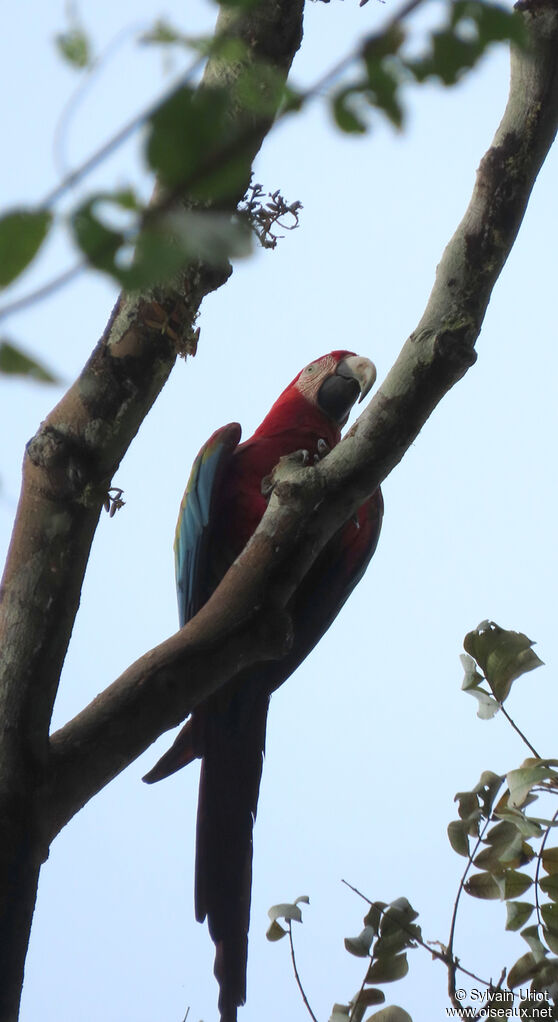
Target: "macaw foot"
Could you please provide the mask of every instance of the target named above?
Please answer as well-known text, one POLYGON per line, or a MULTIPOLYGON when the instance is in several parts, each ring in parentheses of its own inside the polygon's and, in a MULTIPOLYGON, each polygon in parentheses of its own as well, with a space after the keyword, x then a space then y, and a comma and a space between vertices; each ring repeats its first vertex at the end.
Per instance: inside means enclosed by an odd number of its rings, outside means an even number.
POLYGON ((265 499, 269 499, 278 482, 280 482, 281 471, 293 467, 306 467, 312 464, 312 460, 309 451, 305 449, 302 449, 281 457, 277 465, 269 475, 263 477, 261 485, 261 492, 265 499))
POLYGON ((319 438, 317 445, 317 453, 314 457, 314 464, 321 460, 329 453, 331 449, 327 443, 324 438, 319 438))

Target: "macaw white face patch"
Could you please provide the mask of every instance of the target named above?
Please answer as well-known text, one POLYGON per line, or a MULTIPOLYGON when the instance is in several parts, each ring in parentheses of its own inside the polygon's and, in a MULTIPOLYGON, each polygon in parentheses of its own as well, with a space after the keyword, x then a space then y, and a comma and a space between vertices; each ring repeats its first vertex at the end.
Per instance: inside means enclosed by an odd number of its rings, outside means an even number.
POLYGON ((330 353, 311 363, 303 369, 299 376, 295 386, 306 399, 314 405, 317 401, 317 395, 324 380, 334 372, 338 364, 338 360, 334 358, 330 353))

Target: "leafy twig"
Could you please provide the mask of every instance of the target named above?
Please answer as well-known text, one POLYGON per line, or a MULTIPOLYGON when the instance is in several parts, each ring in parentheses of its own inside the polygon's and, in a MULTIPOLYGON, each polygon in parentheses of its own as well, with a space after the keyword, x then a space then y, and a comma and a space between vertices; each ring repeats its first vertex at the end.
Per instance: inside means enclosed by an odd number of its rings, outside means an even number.
MULTIPOLYGON (((437 951, 432 944, 425 941, 406 927, 404 923, 400 923, 401 929, 408 933, 416 944, 420 946, 430 954, 432 958, 441 962, 447 967, 450 963, 453 956, 448 953, 448 949, 443 944, 444 951, 437 951)), ((487 988, 491 987, 491 982, 480 977, 460 964, 457 959, 453 959, 456 971, 461 972, 487 988)), ((359 890, 347 881, 343 879, 340 881, 371 906, 373 902, 359 890)), ((379 910, 383 914, 387 910, 379 910)))
POLYGON ((292 924, 290 918, 287 922, 289 940, 290 944, 291 956, 295 978, 304 1003, 310 1015, 314 1022, 318 1022, 318 1021, 308 1001, 298 972, 295 955, 293 938, 292 935, 292 924))
POLYGON ((539 898, 539 881, 540 869, 542 862, 542 856, 546 842, 552 829, 552 826, 558 818, 558 808, 554 814, 550 823, 547 827, 544 834, 538 854, 534 880, 535 884, 535 901, 538 925, 542 928, 544 928, 544 924, 541 918, 539 898))
MULTIPOLYGON (((458 907, 468 873, 472 866, 474 858, 491 821, 491 813, 489 812, 485 823, 480 831, 476 842, 472 851, 469 855, 468 860, 460 881, 453 909, 447 946, 448 992, 451 1002, 455 1007, 460 1009, 461 1006, 455 995, 456 987, 456 972, 459 966, 453 950, 458 907)), ((491 983, 485 984, 490 987, 491 983)))
POLYGON ((537 759, 542 759, 540 755, 524 734, 516 724, 504 707, 502 702, 499 702, 499 706, 501 711, 512 727, 537 759))

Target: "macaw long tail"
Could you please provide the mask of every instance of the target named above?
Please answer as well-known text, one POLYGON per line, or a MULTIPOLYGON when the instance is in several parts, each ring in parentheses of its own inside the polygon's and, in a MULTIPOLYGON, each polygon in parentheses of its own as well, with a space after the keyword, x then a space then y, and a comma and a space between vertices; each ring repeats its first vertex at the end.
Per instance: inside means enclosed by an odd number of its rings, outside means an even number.
POLYGON ((256 814, 262 768, 269 697, 261 681, 245 676, 233 695, 226 698, 215 698, 213 712, 206 714, 203 740, 204 748, 201 772, 197 822, 195 898, 196 918, 201 922, 207 917, 210 934, 216 946, 214 971, 220 987, 219 1007, 222 1022, 236 1022, 238 1006, 246 1001, 246 971, 251 892, 253 824, 256 814))

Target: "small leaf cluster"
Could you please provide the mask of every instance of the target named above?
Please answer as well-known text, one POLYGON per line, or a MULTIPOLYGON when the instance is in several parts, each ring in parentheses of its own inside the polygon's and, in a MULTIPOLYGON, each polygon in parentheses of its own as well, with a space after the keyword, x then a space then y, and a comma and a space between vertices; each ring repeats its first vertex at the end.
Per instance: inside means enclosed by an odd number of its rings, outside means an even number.
POLYGON ((400 23, 394 21, 384 33, 369 36, 359 52, 359 76, 356 81, 337 90, 332 99, 332 111, 337 125, 346 132, 363 133, 369 128, 365 107, 372 107, 381 112, 395 128, 402 128, 404 116, 401 94, 404 84, 413 81, 420 84, 432 78, 446 86, 453 85, 478 62, 492 43, 508 40, 518 45, 524 45, 525 37, 524 26, 519 15, 498 4, 480 0, 454 0, 446 6, 446 23, 428 36, 422 54, 410 58, 405 51, 406 36, 400 23))
MULTIPOLYGON (((558 991, 558 847, 546 847, 558 820, 558 808, 553 815, 534 814, 531 808, 542 795, 552 798, 558 794, 558 761, 533 755, 504 776, 485 770, 474 789, 456 794, 459 818, 448 825, 448 836, 453 849, 469 861, 461 885, 470 896, 485 900, 502 900, 507 902, 507 930, 520 932, 530 949, 508 970, 507 983, 510 991, 531 983, 531 995, 519 1008, 527 1018, 537 996, 544 999, 558 991), (474 866, 477 871, 468 876, 469 869, 474 866)), ((501 708, 517 678, 543 664, 532 649, 533 643, 525 634, 502 629, 493 622, 485 621, 465 637, 466 657, 462 657, 466 672, 464 689, 479 698, 479 717, 487 718, 501 708), (480 687, 484 681, 489 685, 490 693, 480 687)), ((534 753, 533 747, 506 714, 513 726, 534 753)))
POLYGON ((523 633, 503 629, 493 621, 485 620, 478 625, 476 629, 465 636, 464 642, 465 654, 460 656, 465 672, 462 688, 476 699, 479 704, 477 714, 481 719, 489 719, 497 713, 510 693, 513 682, 522 675, 542 666, 543 662, 532 649, 534 643, 523 633), (490 691, 481 687, 486 682, 490 691))
MULTIPOLYGON (((372 902, 363 922, 363 928, 357 937, 345 938, 344 944, 347 951, 354 956, 368 959, 367 971, 359 990, 348 1004, 334 1004, 329 1022, 362 1022, 367 1008, 385 1003, 385 995, 378 985, 399 980, 408 973, 407 949, 416 947, 417 941, 422 943, 421 929, 415 922, 418 915, 406 898, 402 897, 390 903, 372 902)), ((284 903, 273 906, 268 912, 271 922, 266 935, 268 940, 277 941, 290 934, 294 964, 294 949, 292 945, 291 921, 302 922, 300 903, 310 904, 307 896, 301 896, 292 903, 284 903), (279 922, 282 918, 288 923, 285 929, 279 922)), ((402 1008, 392 1004, 366 1017, 365 1022, 412 1022, 410 1015, 402 1008)), ((295 974, 300 987, 300 982, 295 964, 295 974)), ((308 1008, 306 997, 301 986, 301 991, 308 1008)))
MULTIPOLYGON (((370 962, 361 988, 348 1005, 335 1005, 329 1022, 361 1022, 367 1007, 385 1002, 385 993, 376 985, 396 981, 403 978, 409 971, 407 949, 417 947, 417 941, 422 941, 421 929, 415 922, 419 915, 404 896, 388 904, 380 901, 372 903, 363 921, 364 927, 357 937, 345 938, 344 944, 347 951, 357 957, 366 957, 370 962)), ((389 1022, 412 1022, 409 1014, 399 1006, 393 1005, 367 1016, 366 1022, 389 1022)))
POLYGON ((67 30, 56 35, 54 42, 60 56, 75 70, 81 71, 91 67, 93 63, 91 41, 77 13, 72 4, 68 3, 66 9, 68 21, 67 30))
POLYGON ((290 928, 291 921, 302 922, 302 914, 298 904, 310 904, 308 896, 304 895, 297 897, 293 903, 282 903, 272 906, 268 911, 268 915, 271 921, 271 923, 266 933, 266 938, 272 942, 276 942, 289 934, 289 929, 285 929, 278 921, 281 918, 287 922, 290 928))
POLYGON ((448 824, 448 836, 454 850, 467 858, 477 870, 463 884, 468 895, 484 900, 502 900, 507 902, 507 930, 520 932, 530 949, 510 970, 507 981, 511 990, 530 981, 532 992, 545 992, 558 978, 558 937, 558 847, 545 847, 549 836, 558 823, 558 809, 552 818, 527 814, 527 808, 537 801, 540 792, 558 794, 558 760, 543 760, 530 757, 517 769, 509 772, 505 778, 488 771, 484 772, 479 782, 471 791, 458 793, 459 819, 448 824), (506 780, 507 788, 496 803, 496 797, 506 780), (523 900, 529 890, 534 894, 531 900, 523 900), (538 852, 533 846, 536 841, 541 843, 538 852), (535 922, 525 927, 534 914, 535 922), (470 839, 477 839, 470 850, 470 839))

